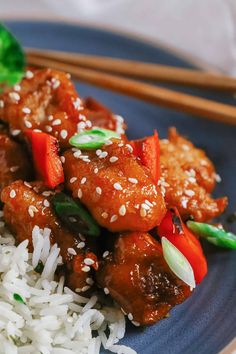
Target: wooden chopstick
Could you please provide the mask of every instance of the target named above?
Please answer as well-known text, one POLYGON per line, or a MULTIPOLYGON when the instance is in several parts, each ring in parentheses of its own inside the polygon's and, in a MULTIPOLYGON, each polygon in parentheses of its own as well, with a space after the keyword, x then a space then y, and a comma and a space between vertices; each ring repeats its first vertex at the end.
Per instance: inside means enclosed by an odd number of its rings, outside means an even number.
POLYGON ((161 82, 171 83, 197 87, 209 89, 213 89, 229 91, 236 91, 236 79, 229 77, 225 75, 205 72, 198 70, 173 67, 164 65, 147 63, 136 61, 97 56, 75 53, 71 53, 59 51, 32 49, 27 49, 27 54, 48 59, 53 59, 65 63, 72 64, 87 68, 99 70, 111 73, 148 80, 153 80, 161 82))
POLYGON ((74 65, 61 63, 56 61, 28 55, 28 64, 40 67, 46 67, 67 72, 71 74, 76 79, 100 87, 124 94, 150 102, 158 104, 165 107, 175 109, 198 116, 225 123, 236 125, 236 107, 201 98, 163 88, 129 79, 122 78, 117 76, 104 73, 89 69, 81 68, 74 65))

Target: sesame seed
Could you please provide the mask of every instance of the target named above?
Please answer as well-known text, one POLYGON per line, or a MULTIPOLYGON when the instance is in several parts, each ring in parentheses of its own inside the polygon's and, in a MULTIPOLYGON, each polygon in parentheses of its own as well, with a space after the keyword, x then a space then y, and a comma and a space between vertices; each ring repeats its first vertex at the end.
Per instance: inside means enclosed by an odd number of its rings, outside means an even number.
POLYGON ((49 115, 48 117, 48 121, 52 121, 53 119, 53 115, 49 115))
POLYGON ((89 129, 90 128, 92 127, 92 122, 89 120, 88 119, 85 123, 89 129))
POLYGON ((19 91, 18 92, 21 90, 21 86, 17 84, 15 85, 13 86, 15 87, 13 87, 15 91, 19 91))
POLYGON ((145 202, 145 203, 151 207, 154 205, 150 202, 150 201, 146 199, 145 202))
POLYGON ((25 77, 28 79, 30 79, 34 77, 34 75, 32 71, 28 70, 27 70, 25 74, 25 77))
POLYGON ((128 315, 128 318, 131 322, 133 320, 133 316, 130 312, 128 315))
POLYGON ((99 173, 98 172, 98 168, 95 168, 94 171, 95 174, 99 173))
POLYGON ((102 152, 99 156, 100 159, 104 158, 108 156, 108 152, 104 151, 105 152, 102 152))
POLYGON ((19 166, 13 166, 11 167, 10 168, 11 173, 12 172, 16 172, 19 168, 19 166))
POLYGON ((24 107, 22 110, 23 113, 30 114, 31 113, 31 109, 27 108, 29 107, 24 107))
POLYGON ((104 212, 100 215, 105 219, 109 218, 108 217, 108 213, 104 212))
POLYGON ((131 321, 134 326, 139 327, 140 325, 140 323, 136 321, 131 321))
POLYGON ((81 199, 83 194, 81 189, 78 189, 78 198, 80 198, 81 199))
POLYGON ((118 216, 117 215, 113 215, 110 220, 110 224, 111 223, 115 222, 118 218, 118 216))
POLYGON ((120 183, 116 183, 118 182, 114 183, 113 187, 115 188, 113 189, 119 190, 123 190, 122 185, 121 187, 120 183))
POLYGON ((113 163, 117 161, 118 159, 118 157, 114 156, 113 156, 108 160, 112 163, 113 163))
POLYGON ((95 153, 96 153, 97 157, 98 155, 99 157, 102 152, 102 150, 98 149, 97 149, 95 153))
POLYGON ((77 219, 75 217, 71 216, 68 217, 70 218, 68 218, 71 223, 73 223, 77 222, 77 219))
POLYGON ((31 189, 32 187, 28 182, 24 181, 24 185, 29 188, 31 189))
POLYGON ((102 256, 104 258, 105 258, 109 255, 109 251, 105 251, 102 256))
POLYGON ((83 184, 85 184, 87 179, 88 178, 84 177, 82 178, 80 183, 83 184))
POLYGON ((81 241, 83 242, 79 242, 77 246, 78 249, 81 249, 85 247, 85 242, 81 241))
MULTIPOLYGON (((43 196, 48 197, 50 197, 48 196, 55 194, 51 191, 44 191, 42 194, 43 196)), ((32 188, 32 187, 31 186, 31 188, 32 188)))
POLYGON ((38 212, 38 210, 35 206, 31 205, 28 207, 28 212, 31 218, 32 217, 33 218, 34 217, 34 213, 37 212, 38 212))
POLYGON ((75 108, 75 109, 79 109, 81 106, 81 100, 79 98, 75 98, 77 99, 73 102, 73 104, 75 108))
POLYGON ((185 209, 187 208, 188 200, 187 199, 183 199, 181 202, 182 207, 185 209))
POLYGON ((85 162, 90 163, 91 161, 91 160, 87 158, 83 158, 85 159, 81 159, 85 162))
POLYGON ((50 126, 46 125, 45 128, 45 130, 48 132, 50 132, 54 129, 50 126))
POLYGON ((32 125, 30 121, 25 121, 25 126, 28 128, 32 128, 32 125))
POLYGON ((15 198, 16 194, 15 190, 11 190, 10 194, 10 198, 15 198))
POLYGON ((50 205, 49 201, 46 199, 43 201, 43 205, 46 207, 49 207, 50 205))
POLYGON ((61 130, 60 134, 62 138, 62 139, 66 139, 68 135, 68 134, 67 130, 63 129, 64 130, 61 130))
POLYGON ((97 194, 101 195, 102 193, 102 189, 100 187, 96 187, 96 190, 97 194))
POLYGON ((38 129, 33 129, 34 132, 40 132, 41 134, 42 130, 38 129))
POLYGON ((52 123, 53 126, 56 126, 61 124, 61 119, 55 119, 52 123))
POLYGON ((60 85, 60 81, 58 79, 54 78, 52 80, 53 85, 52 86, 53 90, 54 89, 58 88, 60 85))
POLYGON ((80 150, 78 150, 74 152, 73 155, 75 158, 80 158, 81 154, 82 154, 80 150))
POLYGON ((9 95, 9 96, 11 99, 11 100, 15 101, 19 101, 20 99, 20 95, 18 93, 14 92, 10 92, 9 95))
POLYGON ((84 292, 90 289, 90 286, 85 286, 80 290, 83 292, 84 292))
POLYGON ((125 145, 123 143, 119 143, 118 146, 119 147, 123 147, 125 145))
POLYGON ((142 217, 146 217, 147 213, 147 212, 142 206, 140 209, 140 216, 142 217))
POLYGON ((139 181, 135 178, 128 178, 128 181, 134 184, 137 184, 138 182, 139 181))
POLYGON ((4 101, 2 100, 0 100, 0 108, 4 108, 4 101))
POLYGON ((69 182, 72 184, 73 183, 77 180, 77 177, 72 177, 69 182))
POLYGON ((86 240, 85 236, 80 233, 78 234, 80 235, 78 235, 81 240, 84 241, 86 240))
POLYGON ((85 265, 82 269, 83 272, 89 272, 90 271, 90 267, 86 265, 86 267, 85 265))
POLYGON ((89 266, 94 264, 95 263, 94 260, 93 260, 90 258, 85 258, 84 260, 84 264, 85 264, 89 266))
POLYGON ((87 278, 86 281, 86 283, 90 285, 90 286, 94 284, 94 280, 91 278, 87 278))
POLYGON ((110 140, 106 140, 104 143, 104 145, 109 146, 113 144, 114 143, 110 140))
POLYGON ((12 129, 11 134, 12 136, 16 136, 20 134, 21 132, 21 130, 17 129, 13 130, 12 129))
POLYGON ((133 152, 133 148, 130 144, 126 144, 126 146, 131 153, 133 152))
POLYGON ((195 194, 196 193, 192 190, 185 190, 185 194, 190 197, 194 196, 195 194))
POLYGON ((121 207, 119 209, 119 215, 124 216, 126 213, 126 206, 125 205, 121 205, 121 207))
MULTIPOLYGON (((86 127, 86 126, 85 122, 79 122, 77 125, 77 130, 80 131, 85 129, 86 127)), ((87 141, 90 141, 90 139, 88 136, 89 140, 87 141)))
POLYGON ((67 250, 69 254, 73 255, 77 255, 76 251, 72 248, 68 248, 67 250))
POLYGON ((105 287, 104 290, 104 292, 107 296, 109 293, 109 289, 105 287))
POLYGON ((142 203, 141 205, 141 209, 142 208, 146 210, 149 210, 150 209, 150 205, 149 207, 146 203, 142 203))
POLYGON ((193 177, 189 177, 188 180, 190 183, 196 183, 196 179, 193 177))
POLYGON ((222 180, 219 174, 215 174, 215 181, 218 183, 220 183, 222 180))
POLYGON ((62 163, 65 163, 65 157, 63 156, 60 157, 62 163))

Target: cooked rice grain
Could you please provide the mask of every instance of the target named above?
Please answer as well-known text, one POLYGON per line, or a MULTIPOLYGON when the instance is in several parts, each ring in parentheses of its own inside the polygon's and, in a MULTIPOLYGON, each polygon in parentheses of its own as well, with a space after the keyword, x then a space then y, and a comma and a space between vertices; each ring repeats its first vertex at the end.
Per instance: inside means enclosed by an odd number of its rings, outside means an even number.
MULTIPOLYGON (((0 354, 99 354, 102 345, 113 353, 126 354, 135 354, 134 350, 122 345, 117 345, 118 341, 125 336, 125 318, 121 311, 115 307, 103 307, 97 306, 98 298, 95 294, 89 299, 75 293, 70 289, 64 286, 64 279, 62 275, 58 281, 54 275, 56 269, 62 262, 57 245, 50 246, 50 230, 46 228, 42 230, 36 225, 33 230, 32 237, 34 249, 33 254, 27 252, 28 241, 26 240, 16 247, 14 238, 4 226, 3 220, 0 220, 0 343, 0 354), (34 270, 40 261, 43 265, 43 270, 41 275, 34 270), (17 302, 14 297, 23 300, 17 302), (18 293, 18 297, 13 295, 18 293)), ((0 219, 3 214, 0 210, 0 219)))

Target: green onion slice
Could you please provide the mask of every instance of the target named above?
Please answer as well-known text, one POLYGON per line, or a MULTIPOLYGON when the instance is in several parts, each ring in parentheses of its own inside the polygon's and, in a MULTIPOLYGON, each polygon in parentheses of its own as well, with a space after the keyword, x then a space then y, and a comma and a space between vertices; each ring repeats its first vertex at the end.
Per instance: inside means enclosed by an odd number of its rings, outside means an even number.
POLYGON ((23 299, 19 294, 15 293, 13 295, 14 300, 16 300, 18 302, 25 304, 24 300, 23 299))
POLYGON ((196 222, 192 221, 188 221, 187 224, 188 228, 194 233, 199 236, 204 238, 209 242, 219 247, 227 248, 232 249, 236 249, 236 235, 230 232, 226 232, 225 230, 209 224, 196 222))
POLYGON ((24 74, 25 64, 25 58, 23 50, 21 46, 12 34, 0 23, 0 83, 1 87, 8 86, 12 86, 21 80, 24 74))
POLYGON ((96 237, 100 235, 100 227, 87 210, 79 201, 75 201, 64 193, 60 192, 55 194, 52 199, 52 204, 54 209, 56 213, 60 218, 72 231, 86 235, 90 235, 96 237))
POLYGON ((170 268, 176 276, 192 288, 195 288, 196 286, 193 269, 189 262, 186 258, 168 239, 164 237, 161 238, 164 258, 170 268))
POLYGON ((84 149, 89 150, 96 149, 101 147, 111 138, 118 138, 119 140, 120 136, 117 133, 111 130, 100 128, 92 128, 94 129, 83 131, 85 132, 78 133, 72 137, 70 138, 69 142, 71 145, 76 147, 80 149, 84 149))

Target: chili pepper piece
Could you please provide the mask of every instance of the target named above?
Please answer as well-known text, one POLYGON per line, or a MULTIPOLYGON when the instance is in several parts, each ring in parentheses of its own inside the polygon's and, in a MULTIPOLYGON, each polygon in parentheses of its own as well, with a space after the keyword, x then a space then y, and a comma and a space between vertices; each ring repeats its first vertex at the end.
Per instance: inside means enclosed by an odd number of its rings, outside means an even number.
POLYGON ((153 136, 150 136, 143 139, 131 141, 131 144, 134 150, 133 153, 138 157, 139 157, 143 165, 147 167, 150 171, 152 175, 155 182, 157 183, 160 177, 160 148, 158 134, 156 130, 155 130, 153 136))
POLYGON ((45 185, 51 188, 54 188, 58 185, 64 182, 64 174, 62 164, 58 152, 58 144, 56 138, 48 134, 41 132, 36 132, 32 130, 25 132, 31 142, 32 148, 32 152, 34 163, 35 168, 39 178, 43 180, 45 185))
POLYGON ((78 201, 75 202, 72 198, 68 196, 64 193, 60 192, 55 194, 52 199, 52 204, 55 211, 62 221, 68 225, 73 231, 78 232, 85 235, 95 236, 96 237, 100 235, 100 227, 89 213, 82 204, 78 201))
POLYGON ((76 147, 80 149, 92 150, 95 149, 102 147, 106 142, 108 140, 111 138, 120 138, 120 136, 115 132, 107 129, 99 128, 93 128, 93 129, 85 131, 81 133, 78 133, 70 138, 69 142, 71 145, 76 147))
POLYGON ((236 249, 236 235, 230 232, 226 232, 225 230, 209 224, 196 222, 192 221, 188 221, 187 223, 187 227, 194 233, 199 236, 202 237, 208 241, 216 246, 221 247, 232 249, 236 249))
POLYGON ((173 208, 167 212, 160 225, 158 228, 158 235, 161 237, 165 237, 185 256, 193 268, 196 284, 200 283, 207 273, 207 263, 200 243, 197 239, 192 233, 184 224, 181 220, 180 216, 177 209, 173 208), (179 222, 182 224, 180 229, 179 222), (178 220, 177 224, 176 224, 177 218, 178 220))

